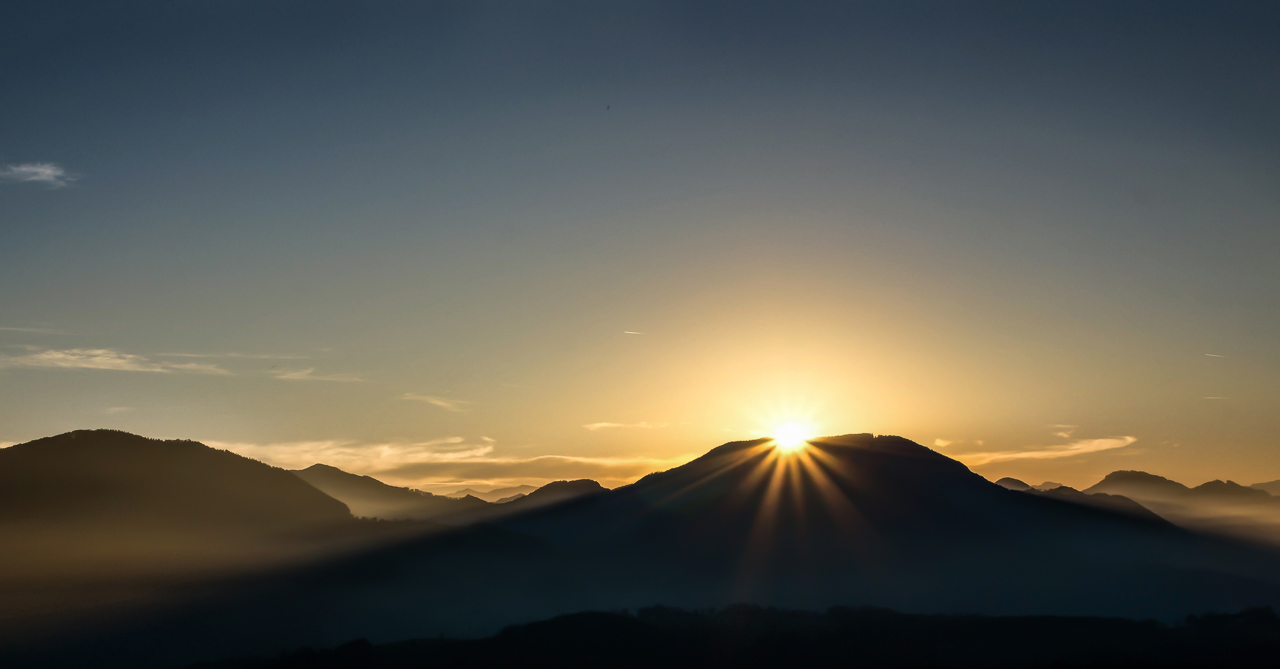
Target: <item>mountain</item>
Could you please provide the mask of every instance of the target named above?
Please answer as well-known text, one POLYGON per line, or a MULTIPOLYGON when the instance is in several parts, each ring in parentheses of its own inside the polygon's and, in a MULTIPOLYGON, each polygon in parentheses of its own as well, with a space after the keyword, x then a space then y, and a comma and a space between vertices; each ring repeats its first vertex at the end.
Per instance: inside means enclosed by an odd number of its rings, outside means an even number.
POLYGON ((1034 489, 1031 486, 1018 479, 1010 477, 1005 477, 996 481, 995 483, 1007 489, 1021 491, 1026 491, 1034 489))
POLYGON ((1194 496, 1221 501, 1236 502, 1265 502, 1271 498, 1271 494, 1265 490, 1242 486, 1232 481, 1214 480, 1192 488, 1190 492, 1194 496))
POLYGON ((328 465, 318 464, 303 470, 293 471, 295 475, 328 495, 345 503, 355 516, 388 520, 429 520, 448 525, 464 525, 477 522, 489 521, 605 491, 600 484, 592 480, 556 481, 539 488, 520 486, 531 490, 491 503, 469 494, 462 497, 441 496, 413 489, 390 486, 372 477, 352 474, 328 465))
POLYGON ((481 491, 470 488, 465 488, 446 494, 446 497, 459 498, 470 496, 489 502, 497 502, 502 499, 512 497, 517 495, 530 493, 537 489, 535 486, 527 485, 520 485, 509 487, 497 488, 486 491, 481 491))
POLYGON ((168 531, 199 529, 218 531, 298 530, 344 522, 352 518, 346 506, 281 469, 192 441, 155 440, 113 430, 81 430, 0 449, 0 524, 66 523, 80 525, 132 527, 168 531))
POLYGON ((877 606, 918 613, 1098 615, 1174 620, 1196 611, 1235 611, 1251 605, 1280 605, 1280 555, 1268 550, 1191 533, 1161 521, 1045 495, 1008 490, 969 471, 963 464, 898 436, 849 435, 816 440, 796 455, 783 454, 765 440, 728 443, 681 467, 647 476, 632 485, 584 496, 442 535, 425 536, 332 562, 223 588, 219 602, 169 612, 100 638, 58 647, 72 658, 122 658, 118 664, 185 663, 218 657, 274 654, 283 648, 328 647, 361 636, 378 642, 426 636, 482 636, 510 625, 577 611, 634 609, 656 603, 700 609, 742 602, 815 611, 835 606, 877 606))
POLYGON ((507 502, 511 507, 522 511, 556 504, 581 497, 595 495, 608 491, 597 482, 589 479, 579 479, 570 481, 564 480, 551 482, 524 495, 519 498, 507 502))
POLYGON ((1120 495, 1133 499, 1160 516, 1184 528, 1201 532, 1225 535, 1280 546, 1280 498, 1272 497, 1268 491, 1256 487, 1245 487, 1231 481, 1214 480, 1193 488, 1165 478, 1138 471, 1118 471, 1110 474, 1097 484, 1085 490, 1086 493, 1103 492, 1120 495))
POLYGON ((150 578, 158 574, 276 559, 334 531, 347 531, 355 521, 346 506, 284 470, 192 441, 150 439, 114 430, 81 430, 0 449, 0 546, 0 580, 60 582, 69 579, 110 579, 125 573, 150 578))
POLYGON ((1139 500, 1172 500, 1186 497, 1190 490, 1187 486, 1166 478, 1144 472, 1131 470, 1111 472, 1102 481, 1083 491, 1088 494, 1101 493, 1121 495, 1139 500))
POLYGON ((1249 487, 1264 491, 1274 496, 1280 496, 1280 480, 1273 481, 1253 484, 1249 487))
POLYGON ((1046 490, 1040 490, 1032 489, 1028 491, 1034 493, 1068 501, 1079 504, 1096 507, 1126 514, 1152 523, 1168 523, 1164 519, 1139 503, 1123 496, 1104 493, 1087 493, 1065 486, 1060 486, 1046 490))
POLYGON ((470 495, 456 499, 407 488, 391 486, 371 477, 352 474, 328 465, 317 464, 305 469, 294 471, 293 474, 328 495, 346 504, 355 516, 391 520, 438 520, 489 506, 487 502, 470 495))

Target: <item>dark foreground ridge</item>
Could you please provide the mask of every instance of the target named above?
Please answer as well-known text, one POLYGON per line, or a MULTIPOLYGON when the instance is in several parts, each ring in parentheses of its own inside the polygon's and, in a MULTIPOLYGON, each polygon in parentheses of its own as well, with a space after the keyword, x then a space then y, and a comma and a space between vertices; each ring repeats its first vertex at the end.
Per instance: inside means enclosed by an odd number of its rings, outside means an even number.
POLYGON ((832 608, 824 614, 737 605, 715 612, 695 612, 663 607, 641 608, 637 614, 598 612, 577 613, 508 628, 494 636, 480 640, 422 639, 376 645, 360 639, 326 651, 303 650, 268 659, 236 660, 197 665, 193 669, 342 669, 350 668, 555 666, 560 667, 808 667, 845 666, 901 668, 930 667, 1224 667, 1273 667, 1280 654, 1280 622, 1271 608, 1250 609, 1237 614, 1191 616, 1181 625, 1100 617, 913 615, 882 609, 832 608))

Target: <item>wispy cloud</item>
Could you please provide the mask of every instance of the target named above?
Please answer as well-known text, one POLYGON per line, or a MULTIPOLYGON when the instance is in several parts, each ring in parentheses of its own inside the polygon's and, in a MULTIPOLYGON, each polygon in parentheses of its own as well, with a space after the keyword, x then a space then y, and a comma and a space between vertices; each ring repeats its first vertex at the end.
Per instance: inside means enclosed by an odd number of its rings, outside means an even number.
POLYGON ((120 413, 131 412, 137 409, 134 407, 111 407, 104 410, 104 413, 108 415, 114 415, 120 413))
POLYGON ((1225 358, 1228 356, 1217 354, 1205 353, 1207 354, 1203 354, 1208 357, 1221 358, 1225 358))
POLYGON ((1078 425, 1057 424, 1052 426, 1056 430, 1052 433, 1058 437, 1066 439, 1071 437, 1078 428, 1078 425))
POLYGON ((1056 459, 1122 448, 1136 442, 1138 438, 1131 436, 1078 440, 1071 443, 1030 450, 975 453, 962 454, 956 457, 967 465, 981 465, 997 462, 1025 459, 1056 459))
POLYGON ((667 427, 666 423, 658 424, 646 422, 628 423, 601 422, 585 424, 582 427, 588 430, 595 431, 604 429, 625 428, 654 429, 667 427))
POLYGON ((62 335, 67 333, 61 331, 52 329, 38 328, 12 327, 0 327, 0 331, 17 332, 36 334, 62 335))
POLYGON ((464 412, 469 410, 468 407, 472 402, 447 398, 446 397, 426 395, 411 393, 406 393, 400 397, 405 400, 422 401, 447 411, 454 412, 464 412))
POLYGON ((954 443, 952 440, 938 438, 933 441, 935 447, 944 448, 954 443))
POLYGON ((227 450, 287 469, 301 469, 317 463, 328 464, 353 473, 374 476, 389 483, 419 487, 455 485, 459 483, 494 485, 543 482, 564 479, 592 478, 609 487, 626 484, 644 475, 678 466, 692 459, 692 455, 673 458, 634 457, 630 458, 598 458, 552 455, 525 457, 506 457, 495 454, 496 442, 491 438, 466 439, 454 436, 414 443, 376 443, 338 440, 257 444, 238 442, 204 441, 206 445, 227 450))
POLYGON ((291 360, 307 359, 310 356, 299 355, 277 354, 254 354, 232 353, 161 353, 156 357, 200 358, 230 358, 249 359, 272 360, 280 359, 291 360))
POLYGON ((62 167, 54 163, 25 163, 16 165, 10 164, 0 170, 0 181, 15 183, 38 183, 53 188, 61 188, 78 179, 78 175, 70 174, 62 167))
POLYGON ((361 382, 365 379, 349 374, 335 374, 321 375, 315 374, 315 368, 304 368, 306 369, 284 370, 275 370, 270 373, 276 378, 281 380, 296 381, 315 381, 338 382, 361 382))
POLYGON ((48 349, 35 351, 24 355, 0 355, 0 369, 7 368, 95 369, 100 370, 159 373, 192 373, 229 376, 230 372, 215 365, 198 363, 178 364, 152 360, 144 356, 124 353, 110 349, 48 349))
POLYGON ((624 331, 623 334, 630 335, 641 335, 645 334, 643 332, 633 331, 624 331))
POLYGON ((304 468, 317 463, 324 463, 358 473, 365 473, 412 463, 435 462, 447 462, 487 456, 494 450, 494 440, 484 437, 471 441, 458 437, 446 437, 422 442, 403 442, 375 443, 350 440, 333 440, 258 444, 238 442, 205 441, 207 445, 228 450, 278 466, 293 469, 304 468))

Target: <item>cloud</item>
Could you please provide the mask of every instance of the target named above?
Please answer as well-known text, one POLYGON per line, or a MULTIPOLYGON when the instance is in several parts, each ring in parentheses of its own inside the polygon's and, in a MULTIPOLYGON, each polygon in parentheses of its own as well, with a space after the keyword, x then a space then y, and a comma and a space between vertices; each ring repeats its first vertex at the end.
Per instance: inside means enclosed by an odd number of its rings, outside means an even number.
POLYGON ((594 423, 584 424, 582 427, 588 430, 597 431, 602 429, 627 428, 654 429, 667 427, 667 424, 656 424, 647 422, 629 423, 598 422, 594 423))
POLYGON ((18 332, 36 334, 44 334, 61 335, 67 333, 60 331, 51 329, 37 328, 11 327, 0 327, 0 331, 18 332))
POLYGON ((272 360, 279 359, 306 359, 310 356, 296 355, 268 354, 215 353, 159 353, 157 357, 205 358, 231 358, 272 360))
POLYGON ((671 468, 688 462, 693 456, 670 458, 633 457, 629 458, 598 458, 552 455, 528 457, 508 457, 495 455, 496 441, 486 437, 470 440, 455 436, 410 443, 377 443, 337 440, 256 444, 239 442, 203 441, 206 445, 227 450, 287 469, 302 469, 317 463, 328 464, 353 473, 373 476, 396 485, 427 486, 466 483, 497 485, 581 478, 591 478, 611 487, 628 483, 646 474, 671 468))
POLYGON ((1058 424, 1052 426, 1057 431, 1053 432, 1053 435, 1065 439, 1070 438, 1079 426, 1075 425, 1058 424))
POLYGON ((78 179, 77 175, 71 174, 59 165, 52 163, 26 163, 15 165, 6 165, 0 172, 0 181, 15 183, 38 183, 46 185, 52 188, 61 188, 78 179))
POLYGON ((634 331, 624 331, 623 334, 630 335, 642 335, 645 333, 634 331))
POLYGON ((437 396, 424 395, 413 393, 406 393, 400 397, 405 400, 421 401, 451 412, 463 412, 468 411, 467 405, 473 404, 471 402, 453 399, 437 396))
POLYGON ((136 407, 111 407, 104 410, 104 413, 108 415, 114 415, 119 413, 130 412, 136 410, 136 407))
POLYGON ((1205 356, 1219 358, 1225 358, 1228 356, 1216 354, 1206 353, 1205 356))
POLYGON ((1035 450, 971 453, 955 456, 967 465, 973 466, 1019 459, 1054 459, 1074 456, 1126 447, 1137 441, 1137 437, 1129 436, 1078 440, 1068 444, 1053 446, 1035 450))
POLYGON ((363 382, 362 378, 353 375, 347 374, 315 375, 315 368, 304 368, 306 369, 286 370, 277 370, 270 372, 274 377, 281 380, 298 381, 355 382, 363 382))
POLYGON ((940 448, 944 448, 954 443, 953 441, 939 438, 934 440, 934 446, 940 448))
POLYGON ((171 373, 176 372, 218 375, 230 375, 229 371, 212 364, 177 364, 153 361, 143 356, 123 353, 110 349, 49 349, 18 356, 0 355, 0 369, 7 368, 95 369, 100 370, 158 373, 171 373))

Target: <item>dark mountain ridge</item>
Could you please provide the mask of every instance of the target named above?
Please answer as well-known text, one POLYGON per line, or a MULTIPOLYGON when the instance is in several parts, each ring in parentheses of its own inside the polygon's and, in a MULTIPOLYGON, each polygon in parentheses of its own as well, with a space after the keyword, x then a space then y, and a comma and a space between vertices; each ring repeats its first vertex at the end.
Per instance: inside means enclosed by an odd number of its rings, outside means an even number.
POLYGON ((969 471, 964 465, 900 437, 848 435, 816 440, 798 455, 783 455, 764 440, 728 443, 685 465, 645 477, 630 486, 586 496, 445 535, 416 538, 394 546, 228 589, 223 603, 171 614, 161 623, 137 628, 79 647, 97 657, 146 647, 150 662, 273 653, 285 647, 329 646, 358 636, 380 641, 435 635, 481 636, 507 625, 575 611, 632 609, 658 603, 702 609, 738 602, 816 610, 836 605, 881 606, 908 612, 1085 615, 1176 618, 1194 611, 1231 611, 1257 604, 1280 604, 1280 555, 1242 544, 1201 537, 1160 521, 1044 495, 1007 490, 969 471))
POLYGON ((355 516, 391 520, 437 520, 487 507, 489 503, 472 496, 456 498, 437 495, 414 489, 391 486, 372 477, 352 474, 328 465, 317 464, 305 469, 293 471, 296 476, 328 495, 345 503, 355 516))
POLYGON ((0 522, 9 525, 58 523, 129 527, 162 531, 183 531, 197 528, 212 531, 291 531, 311 529, 351 520, 348 507, 283 470, 193 441, 149 439, 113 430, 81 430, 0 449, 0 522))
POLYGON ((655 605, 634 612, 581 612, 508 628, 484 639, 420 639, 375 645, 361 638, 328 651, 301 650, 270 658, 216 662, 198 669, 325 669, 344 667, 393 669, 428 666, 467 667, 505 667, 529 665, 532 657, 559 667, 599 667, 604 657, 613 668, 686 667, 697 669, 713 668, 867 666, 881 668, 959 667, 1025 669, 1029 667, 1097 669, 1144 667, 1272 668, 1280 651, 1280 621, 1271 609, 1254 609, 1226 615, 1194 615, 1178 625, 1110 618, 1076 617, 1000 617, 903 614, 881 609, 836 607, 820 613, 735 605, 715 611, 691 611, 655 605))
POLYGON ((355 516, 388 520, 428 520, 446 525, 459 526, 496 519, 567 501, 576 497, 601 493, 606 490, 593 480, 555 481, 524 494, 491 503, 471 495, 460 497, 447 497, 413 489, 391 486, 371 477, 352 474, 328 465, 318 464, 292 473, 318 489, 348 505, 355 516))

